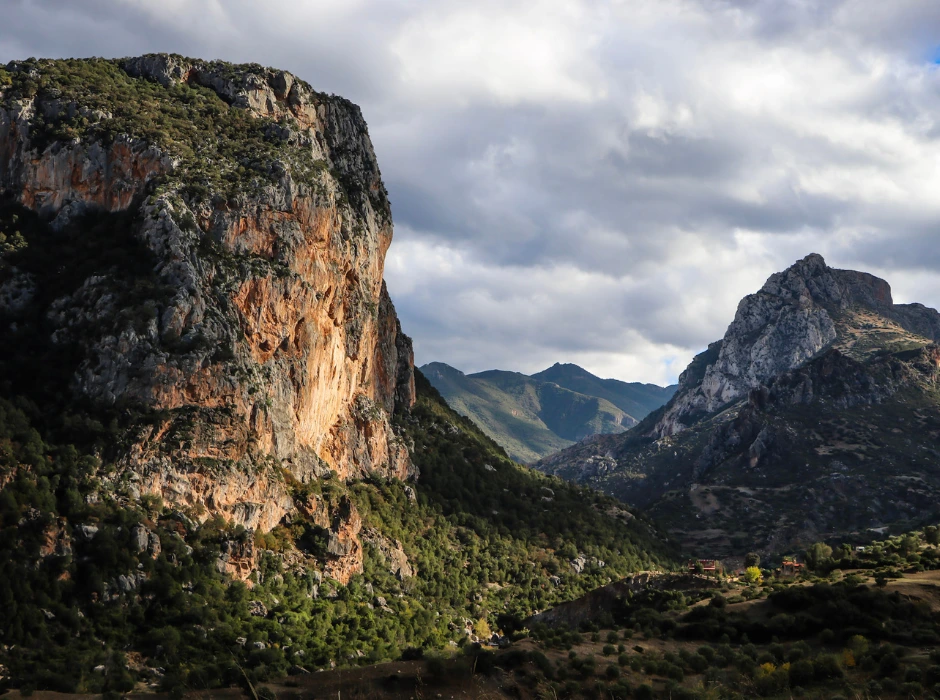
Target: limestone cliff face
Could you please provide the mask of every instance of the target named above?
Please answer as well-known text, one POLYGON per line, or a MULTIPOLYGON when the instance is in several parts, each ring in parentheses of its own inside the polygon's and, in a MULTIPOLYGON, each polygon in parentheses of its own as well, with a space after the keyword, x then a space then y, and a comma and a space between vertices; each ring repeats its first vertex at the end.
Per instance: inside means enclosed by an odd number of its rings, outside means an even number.
POLYGON ((758 293, 742 298, 734 319, 721 342, 712 349, 717 355, 698 377, 694 365, 680 378, 680 390, 652 431, 658 437, 679 433, 692 421, 746 396, 748 392, 780 374, 800 366, 826 348, 844 341, 849 347, 859 347, 855 341, 859 327, 874 321, 891 324, 897 332, 905 331, 934 341, 940 339, 940 317, 935 310, 918 305, 894 305, 888 283, 867 273, 829 268, 821 256, 813 254, 799 261, 785 271, 772 275, 758 293))
MULTIPOLYGON (((382 278, 385 255, 393 237, 389 205, 364 120, 357 107, 340 98, 323 96, 286 72, 154 55, 117 62, 10 64, 13 85, 0 92, 0 191, 60 229, 80 228, 86 212, 128 212, 128 230, 153 260, 152 287, 162 292, 130 302, 109 274, 91 276, 41 309, 13 306, 10 295, 0 313, 44 316, 53 327, 48 342, 76 348, 79 359, 69 386, 72 395, 101 406, 132 405, 154 418, 134 432, 121 462, 144 491, 204 514, 219 513, 250 528, 270 529, 294 508, 286 479, 308 482, 332 472, 342 480, 374 474, 406 479, 415 475, 407 450, 390 425, 390 413, 415 401, 411 342, 402 332, 382 278), (95 94, 69 94, 69 82, 55 83, 62 71, 106 74, 124 90, 137 91, 153 112, 137 115, 119 103, 108 109, 95 94), (181 113, 197 103, 217 116, 205 123, 170 122, 176 132, 156 133, 146 120, 181 113), (46 87, 29 89, 41 77, 46 87)), ((33 276, 15 268, 4 273, 0 286, 18 290, 18 300, 42 297, 33 276)), ((353 514, 334 528, 340 540, 356 529, 353 514)))

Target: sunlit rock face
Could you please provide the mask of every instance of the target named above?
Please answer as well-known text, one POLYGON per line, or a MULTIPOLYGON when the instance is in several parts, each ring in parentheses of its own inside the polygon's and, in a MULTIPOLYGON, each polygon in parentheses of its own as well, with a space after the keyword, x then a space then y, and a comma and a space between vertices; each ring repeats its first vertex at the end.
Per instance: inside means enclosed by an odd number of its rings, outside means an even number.
MULTIPOLYGON (((390 413, 414 403, 413 353, 382 280, 385 255, 393 237, 390 209, 366 126, 358 107, 340 98, 322 95, 284 71, 155 55, 118 61, 12 63, 13 86, 0 87, 0 191, 43 217, 54 231, 80 229, 88 212, 126 212, 127 235, 141 244, 153 273, 130 302, 109 273, 91 276, 40 311, 51 326, 49 343, 73 344, 80 358, 67 391, 98 406, 133 406, 150 417, 138 425, 120 462, 141 491, 193 509, 200 518, 216 513, 250 528, 271 529, 295 508, 288 483, 328 477, 346 479, 373 474, 406 479, 415 475, 407 450, 390 425, 390 413), (138 97, 141 115, 129 113, 126 104, 102 105, 99 96, 72 93, 61 75, 71 70, 102 76, 138 97), (196 117, 169 121, 177 113, 196 117)), ((15 269, 1 271, 0 288, 18 290, 17 295, 0 295, 0 305, 30 297, 35 278, 15 269)), ((335 517, 339 541, 356 540, 358 517, 335 517)))
POLYGON ((659 437, 676 434, 698 418, 746 396, 748 392, 780 374, 800 366, 826 348, 844 339, 850 346, 849 337, 865 323, 860 314, 873 314, 907 331, 932 340, 940 340, 940 315, 918 304, 894 305, 888 282, 867 273, 829 268, 819 254, 811 254, 784 271, 771 276, 759 291, 742 299, 734 319, 722 340, 711 348, 714 358, 701 373, 695 371, 696 362, 681 376, 676 397, 654 429, 654 434, 659 437))

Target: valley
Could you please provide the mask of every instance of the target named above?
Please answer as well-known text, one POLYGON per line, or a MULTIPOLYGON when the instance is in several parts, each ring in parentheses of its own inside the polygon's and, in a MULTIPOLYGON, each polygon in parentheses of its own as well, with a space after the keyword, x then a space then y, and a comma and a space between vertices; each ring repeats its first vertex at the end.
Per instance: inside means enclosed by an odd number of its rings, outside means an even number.
POLYGON ((440 362, 415 369, 413 348, 384 280, 393 233, 392 208, 360 108, 283 70, 161 53, 123 59, 28 59, 0 68, 0 676, 3 696, 186 697, 472 697, 569 698, 932 697, 940 688, 938 440, 940 433, 940 313, 919 304, 894 304, 889 284, 867 273, 831 268, 820 255, 808 255, 743 299, 725 335, 693 360, 673 388, 600 378, 573 364, 559 364, 532 375, 494 370, 467 375, 440 362))
POLYGON ((490 437, 505 449, 511 458, 523 463, 533 462, 592 435, 622 432, 632 427, 652 411, 663 405, 674 393, 675 388, 600 378, 575 365, 557 363, 544 371, 528 376, 520 373, 494 370, 467 375, 443 363, 431 363, 420 368, 452 408, 474 421, 490 437))

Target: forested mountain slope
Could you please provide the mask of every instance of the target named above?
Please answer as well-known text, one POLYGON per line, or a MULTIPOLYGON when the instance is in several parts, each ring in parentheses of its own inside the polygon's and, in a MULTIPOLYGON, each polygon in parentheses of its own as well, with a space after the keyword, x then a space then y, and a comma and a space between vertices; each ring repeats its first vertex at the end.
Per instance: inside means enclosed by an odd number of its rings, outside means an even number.
POLYGON ((632 571, 670 565, 672 554, 649 527, 611 500, 520 467, 470 423, 453 413, 413 368, 411 349, 382 281, 384 255, 391 242, 391 213, 364 121, 354 104, 319 92, 284 71, 163 55, 121 60, 34 60, 10 63, 0 71, 0 562, 0 687, 47 688, 82 692, 203 689, 305 669, 395 658, 407 647, 440 648, 511 625, 520 617, 632 571))

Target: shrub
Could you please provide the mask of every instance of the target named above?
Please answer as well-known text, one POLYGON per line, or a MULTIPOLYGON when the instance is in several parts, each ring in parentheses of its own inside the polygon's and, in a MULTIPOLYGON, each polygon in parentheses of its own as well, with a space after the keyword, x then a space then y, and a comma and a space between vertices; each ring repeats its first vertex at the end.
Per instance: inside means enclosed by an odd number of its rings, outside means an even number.
POLYGON ((801 659, 790 664, 789 677, 791 686, 804 685, 811 684, 815 677, 815 668, 813 662, 807 659, 801 659))
POLYGON ((821 680, 842 678, 844 674, 840 662, 839 658, 831 654, 826 654, 818 656, 814 663, 815 674, 817 679, 821 680))
POLYGON ((706 646, 702 646, 697 649, 697 653, 701 656, 710 664, 714 662, 716 655, 715 651, 712 647, 706 646))
POLYGON ((745 581, 749 584, 759 584, 763 582, 763 576, 760 569, 756 566, 746 568, 744 575, 745 581))
POLYGON ((879 663, 877 674, 878 677, 885 678, 892 676, 900 669, 900 663, 898 657, 894 652, 889 652, 883 655, 879 663))

